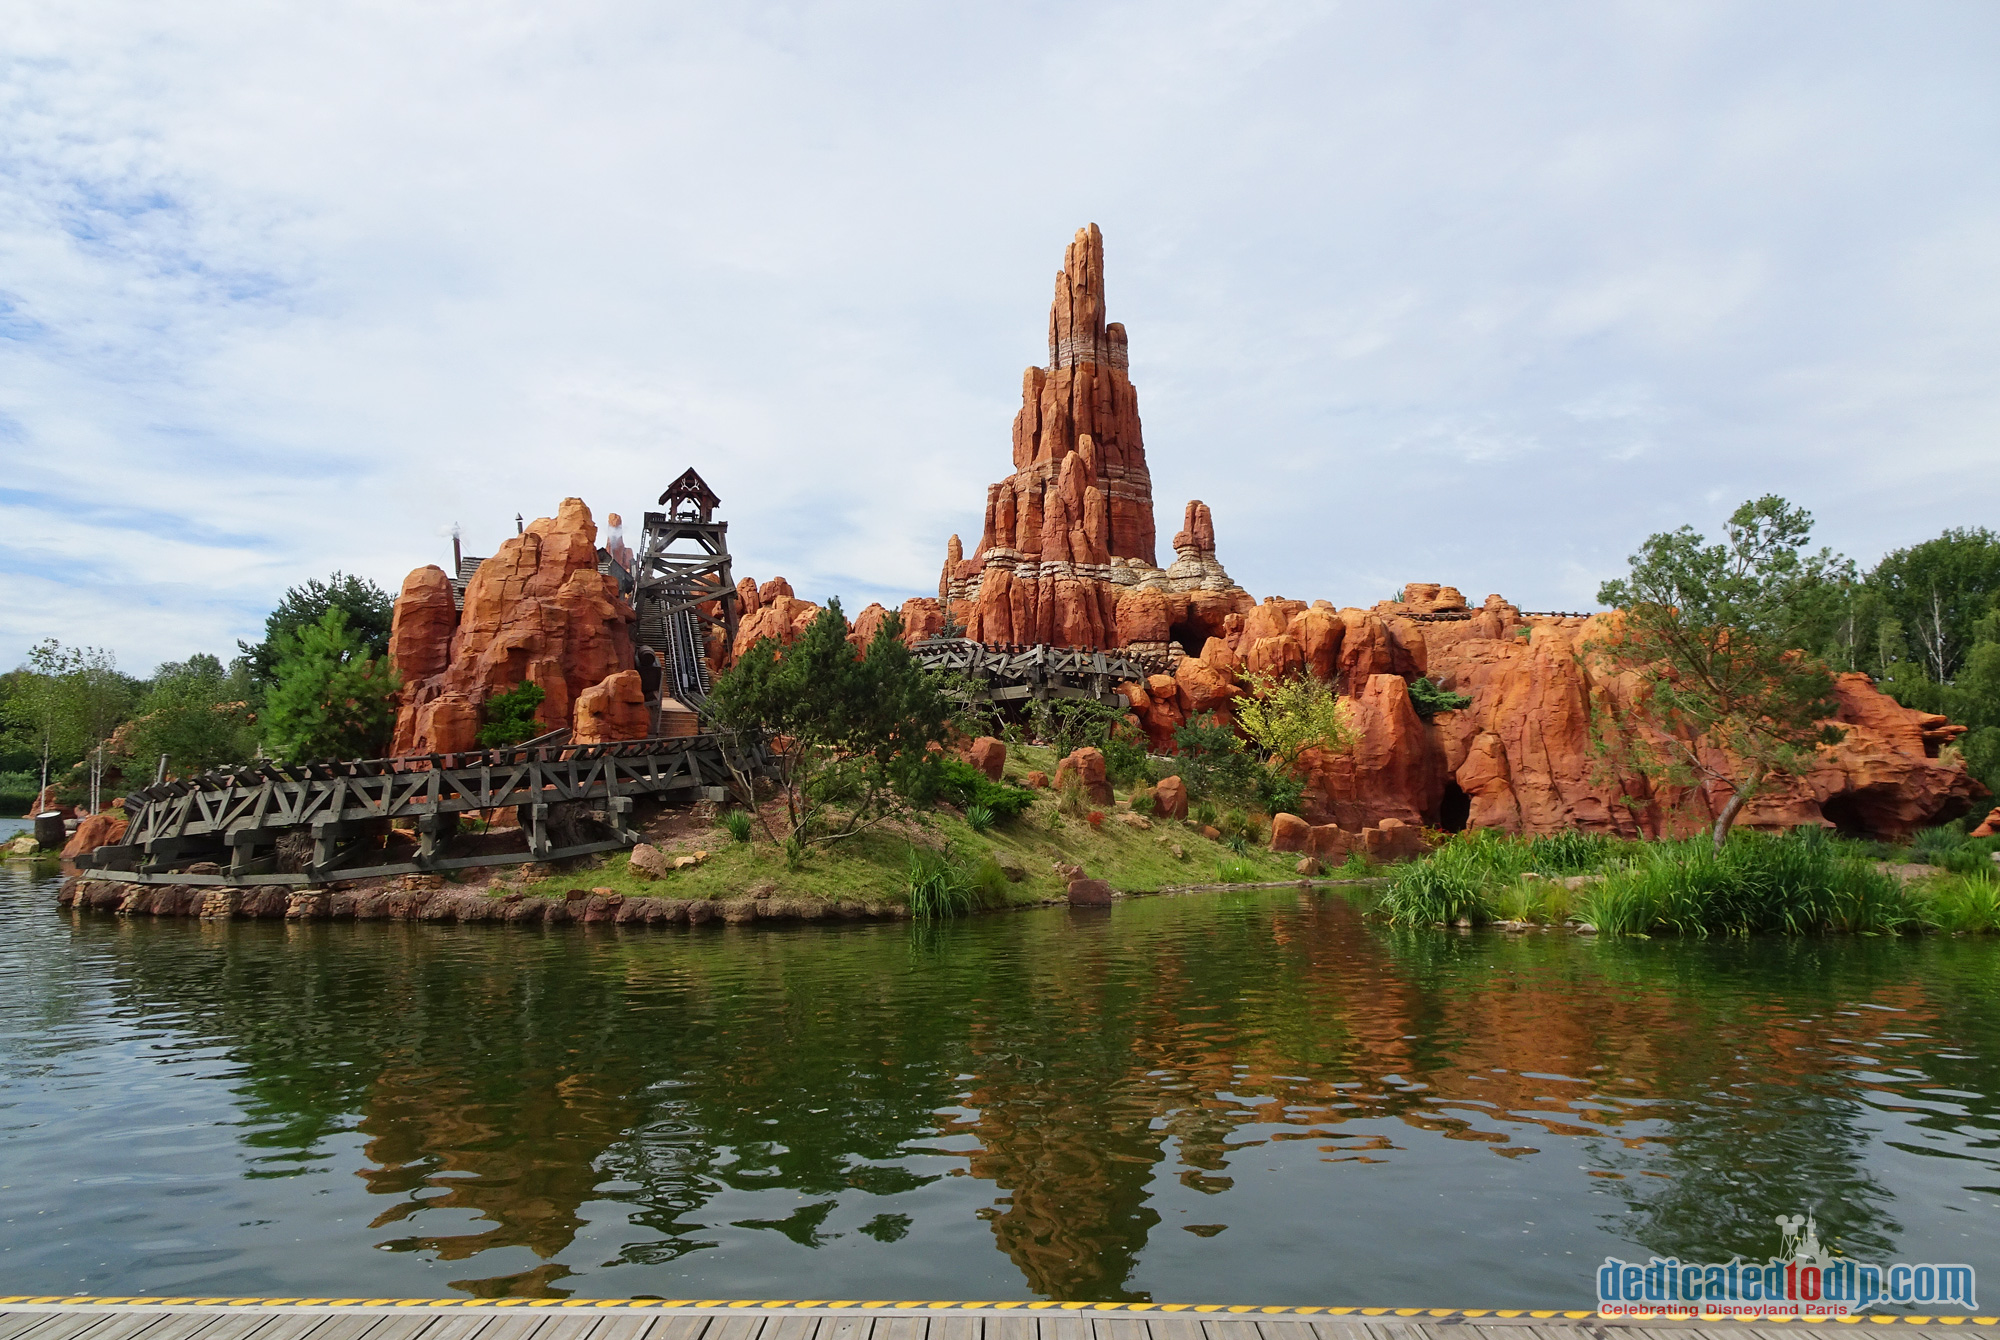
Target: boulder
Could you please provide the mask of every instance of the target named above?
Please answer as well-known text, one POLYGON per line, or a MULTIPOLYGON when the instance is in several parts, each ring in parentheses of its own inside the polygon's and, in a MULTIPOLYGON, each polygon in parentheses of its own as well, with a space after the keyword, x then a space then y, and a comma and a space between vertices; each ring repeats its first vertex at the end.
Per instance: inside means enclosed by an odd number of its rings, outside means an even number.
POLYGON ((1175 675, 1179 705, 1184 718, 1190 720, 1204 712, 1216 712, 1219 718, 1226 716, 1231 702, 1240 692, 1233 673, 1211 666, 1204 659, 1189 657, 1182 660, 1176 668, 1175 675))
POLYGON ((1005 742, 995 737, 983 736, 972 742, 967 755, 968 761, 988 778, 997 782, 1003 778, 1007 757, 1007 748, 1005 742))
POLYGON ((1120 646, 1139 644, 1164 644, 1169 640, 1177 605, 1184 607, 1185 601, 1173 602, 1165 591, 1135 587, 1118 596, 1115 617, 1116 644, 1120 646))
POLYGON ((648 843, 639 843, 632 849, 629 860, 630 869, 638 877, 650 879, 664 878, 670 868, 667 856, 655 845, 648 843))
POLYGON ((574 743, 585 744, 647 738, 650 734, 650 718, 642 682, 636 670, 626 669, 610 675, 578 696, 574 716, 574 743))
POLYGON ((1028 772, 1023 779, 1026 786, 1032 789, 1045 789, 1049 787, 1049 778, 1046 772, 1038 770, 1028 772))
POLYGON ((1971 830, 1969 836, 1977 838, 2000 835, 2000 807, 1996 807, 1988 813, 1983 822, 1971 830))
POLYGON ((1363 830, 1362 837, 1369 860, 1381 863, 1414 859, 1423 855, 1427 849, 1422 829, 1393 818, 1384 818, 1379 824, 1363 830))
POLYGON ((1304 672, 1306 665, 1303 647, 1288 633, 1258 638, 1252 643, 1244 663, 1247 674, 1279 678, 1294 677, 1304 672))
POLYGON ((1076 778, 1086 798, 1100 805, 1111 805, 1115 797, 1107 779, 1104 756, 1096 747, 1084 746, 1074 751, 1059 763, 1054 781, 1055 789, 1059 792, 1065 790, 1071 777, 1076 778))
POLYGON ((1155 805, 1154 814, 1162 819, 1186 820, 1189 810, 1189 801, 1187 788, 1184 780, 1175 774, 1162 779, 1154 788, 1155 805))
POLYGON ((98 847, 119 842, 127 832, 128 822, 122 814, 109 811, 103 811, 82 818, 75 831, 61 850, 61 858, 71 860, 98 847))
POLYGON ((1070 881, 1067 887, 1067 902, 1072 906, 1109 907, 1113 901, 1113 890, 1109 883, 1100 879, 1077 878, 1070 881))
POLYGON ((1273 852, 1301 852, 1310 850, 1312 827, 1303 818, 1287 813, 1280 813, 1273 816, 1271 823, 1270 848, 1273 852))
POLYGON ((1356 831, 1388 817, 1413 825, 1438 812, 1444 781, 1426 726, 1410 704, 1407 683, 1396 675, 1372 675, 1352 701, 1357 738, 1351 750, 1335 754, 1313 746, 1300 755, 1305 775, 1304 814, 1315 823, 1336 823, 1356 831))

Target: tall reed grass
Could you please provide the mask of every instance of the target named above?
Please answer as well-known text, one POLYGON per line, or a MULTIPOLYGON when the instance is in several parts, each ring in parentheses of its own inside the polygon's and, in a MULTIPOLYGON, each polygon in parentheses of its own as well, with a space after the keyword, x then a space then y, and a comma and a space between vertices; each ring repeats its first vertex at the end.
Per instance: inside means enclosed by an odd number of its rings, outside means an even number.
MULTIPOLYGON (((1878 868, 1868 854, 1822 831, 1802 830, 1780 836, 1738 830, 1719 853, 1706 838, 1649 842, 1624 841, 1597 834, 1570 833, 1525 840, 1484 831, 1460 836, 1392 875, 1379 906, 1398 923, 1581 920, 1608 934, 1677 933, 1684 935, 1890 931, 1935 922, 1926 916, 1927 898, 1878 868), (1596 876, 1571 890, 1558 877, 1596 876)), ((1931 899, 1959 920, 1977 921, 1981 904, 1975 894, 1956 892, 1931 899)))

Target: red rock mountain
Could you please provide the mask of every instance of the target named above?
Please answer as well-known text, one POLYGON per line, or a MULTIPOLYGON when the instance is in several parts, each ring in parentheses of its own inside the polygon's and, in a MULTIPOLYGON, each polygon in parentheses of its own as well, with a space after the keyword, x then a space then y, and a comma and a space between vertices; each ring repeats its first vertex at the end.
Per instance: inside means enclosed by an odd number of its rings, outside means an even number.
MULTIPOLYGON (((1164 670, 1121 688, 1156 752, 1172 753, 1176 728, 1202 712, 1227 722, 1250 674, 1308 674, 1333 684, 1351 701, 1360 742, 1345 755, 1310 755, 1303 819, 1358 835, 1387 821, 1545 833, 1575 828, 1653 837, 1705 830, 1722 797, 1664 785, 1608 761, 1664 740, 1639 701, 1637 678, 1591 651, 1605 620, 1525 614, 1496 594, 1472 609, 1456 588, 1421 582, 1368 609, 1272 597, 1258 604, 1220 565, 1214 516, 1200 500, 1187 503, 1168 568, 1157 567, 1151 485, 1124 327, 1107 319, 1103 237, 1094 225, 1078 231, 1057 275, 1049 326, 1049 366, 1028 368, 1012 434, 1012 473, 988 489, 980 543, 969 558, 951 536, 937 594, 903 602, 904 637, 914 645, 952 621, 985 643, 1041 643, 1147 651, 1164 670), (1420 675, 1471 700, 1426 721, 1413 708, 1407 684, 1420 675)), ((583 503, 572 498, 481 566, 455 612, 449 580, 437 567, 412 572, 397 605, 391 653, 407 684, 395 742, 398 753, 468 748, 487 696, 529 679, 545 688, 542 722, 574 725, 581 740, 640 732, 645 716, 630 669, 632 612, 594 567, 595 528, 583 503)), ((1858 674, 1838 681, 1842 743, 1821 749, 1814 771, 1748 807, 1739 822, 1764 829, 1819 823, 1895 837, 1967 812, 1982 789, 1944 749, 1964 728, 1899 706, 1858 674)), ((760 584, 739 581, 739 652, 765 637, 789 646, 820 611, 779 578, 760 584)), ((889 615, 874 604, 854 618, 852 639, 864 643, 889 615)))

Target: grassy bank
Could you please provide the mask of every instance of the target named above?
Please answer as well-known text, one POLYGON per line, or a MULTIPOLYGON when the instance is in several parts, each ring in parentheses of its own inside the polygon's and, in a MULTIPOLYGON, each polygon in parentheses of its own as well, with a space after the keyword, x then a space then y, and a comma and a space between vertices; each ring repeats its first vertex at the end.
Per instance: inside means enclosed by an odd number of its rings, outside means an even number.
POLYGON ((1908 854, 1934 859, 1930 873, 1908 880, 1884 868, 1878 844, 1852 843, 1816 830, 1779 835, 1737 831, 1719 853, 1706 838, 1641 843, 1581 832, 1524 840, 1489 832, 1461 833, 1426 858, 1395 871, 1385 889, 1378 909, 1402 924, 1586 924, 1608 934, 1681 934, 1944 931, 2000 932, 2000 879, 1989 856, 2000 841, 1937 837, 1908 854))
MULTIPOLYGON (((1068 877, 1056 867, 1080 867, 1086 876, 1105 880, 1121 892, 1151 891, 1186 884, 1262 882, 1296 878, 1297 855, 1273 855, 1256 845, 1209 839, 1194 824, 1137 813, 1125 798, 1075 814, 1063 814, 1057 796, 1044 789, 1021 817, 978 830, 952 805, 911 813, 855 837, 816 849, 795 868, 759 824, 752 827, 749 841, 737 841, 719 814, 712 823, 690 821, 682 811, 649 828, 647 837, 671 857, 705 852, 702 864, 654 879, 634 869, 626 852, 519 886, 523 893, 561 898, 572 888, 607 888, 627 896, 730 900, 750 894, 820 897, 835 902, 902 903, 944 895, 945 911, 1046 901, 1064 896, 1068 877), (1090 823, 1089 810, 1100 812, 1101 824, 1090 823)), ((1044 750, 1016 747, 1007 767, 1011 779, 1055 766, 1044 750)))

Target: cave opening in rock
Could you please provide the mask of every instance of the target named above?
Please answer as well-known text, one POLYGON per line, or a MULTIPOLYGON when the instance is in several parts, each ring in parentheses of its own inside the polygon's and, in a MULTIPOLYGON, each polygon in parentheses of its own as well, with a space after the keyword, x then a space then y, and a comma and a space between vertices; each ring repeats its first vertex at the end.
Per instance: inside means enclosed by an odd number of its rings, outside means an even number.
POLYGON ((1446 781, 1439 808, 1438 827, 1446 832, 1455 833, 1464 831, 1469 820, 1470 808, 1470 796, 1453 781, 1446 781))
POLYGON ((1187 656, 1199 657, 1204 649, 1206 638, 1205 630, 1199 625, 1191 621, 1170 624, 1169 637, 1170 641, 1179 644, 1187 656))
POLYGON ((1865 838, 1873 835, 1863 816, 1857 799, 1852 793, 1844 792, 1827 798, 1821 805, 1822 816, 1834 825, 1842 836, 1865 838))

